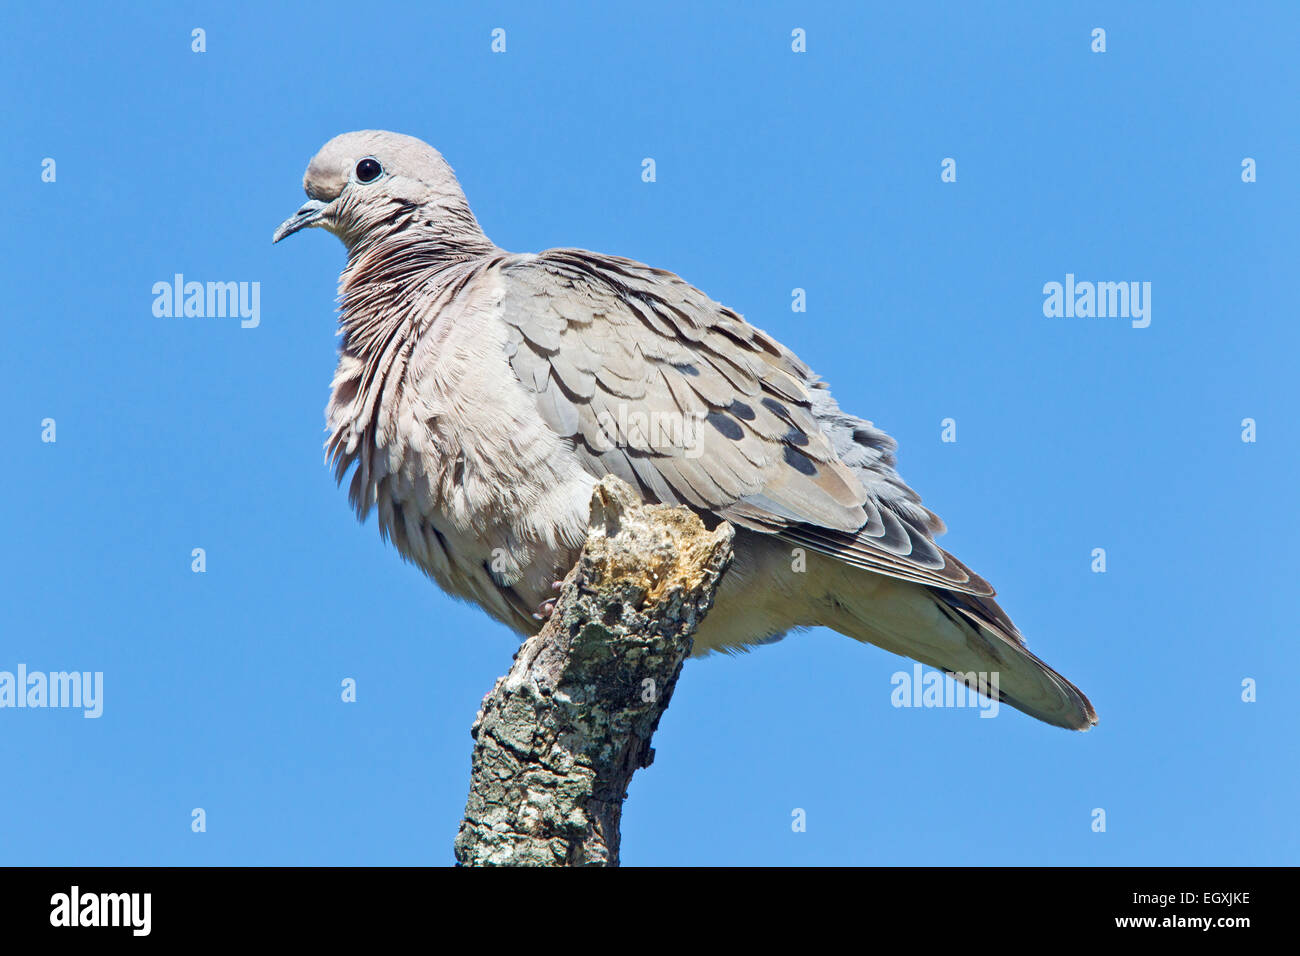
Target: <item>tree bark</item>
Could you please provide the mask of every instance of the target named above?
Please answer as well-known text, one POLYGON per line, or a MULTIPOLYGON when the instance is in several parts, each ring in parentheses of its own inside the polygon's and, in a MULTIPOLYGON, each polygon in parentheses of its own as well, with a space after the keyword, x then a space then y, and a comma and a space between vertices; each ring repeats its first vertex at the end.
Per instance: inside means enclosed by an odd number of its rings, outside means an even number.
POLYGON ((725 521, 711 533, 689 509, 644 505, 625 483, 606 477, 594 488, 588 539, 579 560, 565 580, 550 621, 520 647, 512 667, 485 698, 472 729, 474 740, 470 794, 454 847, 458 865, 618 866, 622 806, 633 772, 652 763, 651 738, 667 705, 696 631, 732 558, 732 528, 725 521))

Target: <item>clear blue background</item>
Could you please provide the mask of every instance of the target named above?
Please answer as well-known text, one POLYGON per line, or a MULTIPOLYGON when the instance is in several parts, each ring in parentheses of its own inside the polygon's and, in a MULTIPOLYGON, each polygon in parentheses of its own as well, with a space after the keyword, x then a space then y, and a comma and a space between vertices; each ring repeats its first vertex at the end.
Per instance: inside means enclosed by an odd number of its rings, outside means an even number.
POLYGON ((173 3, 98 10, 8 4, 3 39, 5 223, 2 423, 5 445, 0 669, 103 670, 106 708, 98 721, 67 711, 0 710, 0 864, 447 864, 466 795, 474 711, 517 647, 515 637, 474 608, 453 603, 354 518, 323 463, 323 411, 335 356, 333 301, 344 249, 321 231, 271 247, 271 230, 300 205, 304 164, 336 132, 381 127, 422 136, 449 157, 489 237, 511 251, 570 245, 626 255, 678 272, 789 345, 832 383, 840 402, 898 437, 901 472, 952 527, 943 543, 992 581, 1033 648, 1091 695, 1102 723, 1085 736, 1050 728, 1012 711, 893 709, 889 675, 911 663, 820 630, 744 656, 690 662, 656 740, 657 762, 634 780, 623 823, 625 864, 1277 864, 1297 862, 1295 547, 1298 83, 1295 4, 880 4, 853 10, 803 4, 482 5, 317 3, 307 7, 173 3), (1082 279, 1151 281, 1153 323, 1140 331, 1121 319, 1044 319, 1042 286, 1070 272, 1082 279), (261 321, 154 318, 151 286, 179 272, 194 280, 261 282, 261 321), (958 160, 958 183, 940 183, 942 158, 958 160), (506 28, 508 53, 489 52, 492 28, 506 28), (207 549, 207 574, 191 573, 191 548, 207 549), (340 702, 342 678, 357 679, 359 702, 340 702), (1090 52, 1094 26, 1108 30, 1108 53, 1090 52), (1240 441, 1242 418, 1258 420, 1258 443, 1240 441), (808 53, 790 52, 792 28, 807 30, 808 53), (1090 572, 1094 547, 1108 550, 1108 573, 1090 572), (57 444, 39 441, 44 417, 57 419, 57 444), (1258 183, 1240 181, 1245 156, 1258 160, 1258 183), (207 29, 207 53, 190 52, 194 26, 207 29), (944 417, 957 419, 958 442, 939 441, 944 417), (40 181, 42 158, 57 159, 57 183, 40 181), (808 312, 791 312, 792 288, 807 289, 808 312), (1240 701, 1242 679, 1258 681, 1258 703, 1240 701), (206 809, 207 833, 190 832, 192 808, 206 809), (656 158, 658 182, 641 182, 642 158, 656 158), (1106 809, 1107 833, 1092 832, 1092 809, 1106 809), (807 833, 791 832, 793 809, 807 811, 807 833))

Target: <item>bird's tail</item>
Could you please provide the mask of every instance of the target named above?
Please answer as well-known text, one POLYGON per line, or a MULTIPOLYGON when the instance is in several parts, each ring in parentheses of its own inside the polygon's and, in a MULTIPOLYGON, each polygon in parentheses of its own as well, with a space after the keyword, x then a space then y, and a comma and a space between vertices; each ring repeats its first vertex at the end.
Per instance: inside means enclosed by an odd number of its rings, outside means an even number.
POLYGON ((1097 716, 1086 696, 1072 683, 1031 653, 1011 620, 991 598, 940 589, 846 568, 844 585, 835 588, 821 623, 857 640, 868 642, 944 671, 955 679, 1046 723, 1069 729, 1086 730, 1097 723, 1097 716))

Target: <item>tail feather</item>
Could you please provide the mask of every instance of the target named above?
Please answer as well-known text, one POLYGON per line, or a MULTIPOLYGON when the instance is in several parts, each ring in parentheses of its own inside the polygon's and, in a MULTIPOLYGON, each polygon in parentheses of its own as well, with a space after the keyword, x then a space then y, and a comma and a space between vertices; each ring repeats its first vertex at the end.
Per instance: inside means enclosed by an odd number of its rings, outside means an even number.
POLYGON ((982 693, 988 690, 969 681, 972 674, 996 674, 998 700, 1044 722, 1067 729, 1086 730, 1097 723, 1097 715, 1088 699, 1076 686, 1029 651, 1020 633, 994 599, 875 576, 869 587, 860 587, 862 571, 853 573, 859 579, 831 591, 830 611, 822 623, 854 639, 866 642, 937 668, 982 693))

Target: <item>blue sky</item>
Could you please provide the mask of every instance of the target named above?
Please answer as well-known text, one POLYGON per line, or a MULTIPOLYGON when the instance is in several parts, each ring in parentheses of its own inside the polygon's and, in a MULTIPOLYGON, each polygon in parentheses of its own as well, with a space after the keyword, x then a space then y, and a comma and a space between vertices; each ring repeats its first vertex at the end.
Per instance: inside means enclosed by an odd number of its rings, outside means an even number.
POLYGON ((890 676, 911 663, 820 629, 744 656, 690 662, 624 810, 624 864, 1295 864, 1300 853, 1295 709, 1286 702, 1300 660, 1294 622, 1296 296, 1297 12, 1293 4, 1103 4, 659 5, 457 4, 288 6, 176 3, 50 13, 30 5, 9 9, 1 59, 8 208, 3 423, 7 446, 0 669, 102 671, 104 712, 0 708, 0 864, 447 864, 466 796, 474 710, 510 661, 516 638, 477 609, 452 602, 354 518, 323 462, 323 410, 335 358, 333 299, 344 248, 319 231, 272 248, 271 230, 300 205, 304 164, 336 132, 382 127, 426 138, 451 161, 488 236, 516 252, 569 245, 629 256, 678 273, 788 344, 831 383, 841 404, 899 439, 901 473, 950 525, 943 544, 991 581, 1033 649, 1089 693, 1102 722, 1085 736, 1042 725, 1007 708, 991 721, 971 710, 892 708, 890 676), (179 272, 196 281, 260 282, 260 322, 154 316, 152 286, 179 272), (1081 280, 1151 282, 1151 323, 1043 316, 1043 285, 1081 280), (957 182, 940 182, 943 158, 957 160, 957 182), (791 29, 806 30, 807 53, 791 52, 791 29), (206 30, 206 53, 191 52, 192 28, 206 30), (807 290, 807 312, 791 311, 793 288, 807 290), (1093 28, 1106 29, 1106 53, 1091 52, 1093 28), (506 53, 490 52, 495 27, 506 29, 506 53), (340 681, 351 677, 359 700, 340 701, 340 681), (207 832, 191 832, 192 809, 204 808, 207 832), (191 571, 193 548, 206 549, 206 572, 191 571), (1257 182, 1242 182, 1243 158, 1256 160, 1257 182), (956 420, 957 442, 941 441, 943 419, 956 420), (642 182, 643 158, 655 158, 657 181, 642 182))

